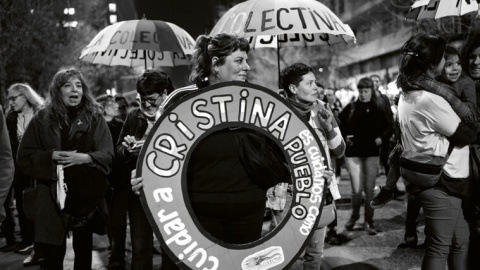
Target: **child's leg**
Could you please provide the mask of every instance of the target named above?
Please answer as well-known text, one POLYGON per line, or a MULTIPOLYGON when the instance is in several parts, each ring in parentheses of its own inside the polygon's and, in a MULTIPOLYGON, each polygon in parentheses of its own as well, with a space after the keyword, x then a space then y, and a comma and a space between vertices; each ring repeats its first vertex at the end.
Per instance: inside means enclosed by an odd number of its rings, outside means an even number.
POLYGON ((400 177, 400 167, 398 164, 394 163, 392 163, 390 167, 390 169, 386 178, 385 187, 385 188, 389 190, 393 190, 396 186, 396 182, 397 183, 400 177))

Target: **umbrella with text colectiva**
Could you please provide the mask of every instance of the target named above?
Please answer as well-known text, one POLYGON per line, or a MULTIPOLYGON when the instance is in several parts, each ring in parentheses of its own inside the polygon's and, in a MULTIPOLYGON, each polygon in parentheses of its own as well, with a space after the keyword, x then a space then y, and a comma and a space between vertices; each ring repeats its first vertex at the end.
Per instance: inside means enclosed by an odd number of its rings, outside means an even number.
POLYGON ((351 28, 345 24, 327 7, 318 1, 312 0, 251 0, 241 3, 233 7, 222 16, 210 33, 211 37, 219 33, 236 34, 249 39, 252 48, 259 48, 266 47, 277 48, 277 58, 279 73, 280 71, 280 58, 279 51, 280 47, 301 46, 305 47, 319 45, 330 45, 341 42, 346 43, 350 41, 356 42, 355 36, 351 28))
POLYGON ((108 65, 137 66, 152 67, 189 65, 188 55, 193 54, 195 42, 193 38, 183 29, 175 24, 158 20, 146 20, 145 18, 141 20, 136 20, 122 21, 108 26, 99 32, 82 51, 80 58, 83 61, 108 65))
POLYGON ((406 19, 412 20, 433 19, 435 20, 441 18, 451 16, 462 16, 469 13, 479 11, 479 4, 477 0, 417 0, 411 7, 406 16, 406 19))

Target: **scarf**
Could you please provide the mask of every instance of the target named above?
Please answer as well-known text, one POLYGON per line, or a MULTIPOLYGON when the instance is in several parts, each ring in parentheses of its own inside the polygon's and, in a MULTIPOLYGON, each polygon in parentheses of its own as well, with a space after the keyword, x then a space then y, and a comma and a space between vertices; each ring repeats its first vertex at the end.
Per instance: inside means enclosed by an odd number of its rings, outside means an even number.
MULTIPOLYGON (((305 118, 309 116, 311 111, 313 107, 313 103, 305 103, 299 102, 289 97, 288 98, 289 103, 293 105, 300 114, 305 118)), ((308 118, 307 119, 308 121, 308 118)))
POLYGON ((424 90, 442 97, 447 101, 455 112, 464 123, 471 129, 477 131, 478 129, 478 123, 474 112, 471 110, 453 94, 455 91, 451 86, 444 84, 429 77, 424 75, 419 75, 407 81, 407 87, 403 88, 407 91, 414 90, 424 90))

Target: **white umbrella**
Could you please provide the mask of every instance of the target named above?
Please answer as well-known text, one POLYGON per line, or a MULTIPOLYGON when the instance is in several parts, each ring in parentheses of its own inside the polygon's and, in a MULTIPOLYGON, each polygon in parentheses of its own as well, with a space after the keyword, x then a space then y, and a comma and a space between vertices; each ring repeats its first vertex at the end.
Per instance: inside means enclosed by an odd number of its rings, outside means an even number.
POLYGON ((109 65, 140 66, 150 67, 167 66, 188 65, 188 59, 187 55, 193 54, 195 43, 194 39, 183 29, 172 23, 156 20, 132 20, 119 22, 109 26, 100 31, 82 51, 80 59, 84 61, 109 65))
POLYGON ((312 0, 249 0, 236 5, 225 13, 213 28, 210 34, 213 35, 220 33, 237 34, 243 37, 265 35, 300 34, 323 34, 323 38, 326 43, 330 43, 330 39, 337 40, 336 36, 342 35, 346 41, 355 39, 354 33, 327 7, 318 1, 312 0))
POLYGON ((475 0, 417 0, 411 7, 405 19, 415 20, 428 19, 438 19, 443 17, 452 16, 461 16, 473 12, 478 12, 479 8, 479 3, 475 0))
POLYGON ((321 45, 329 45, 341 42, 345 43, 349 41, 356 42, 355 36, 351 28, 345 24, 327 7, 318 1, 312 0, 249 0, 236 5, 226 12, 219 20, 210 33, 211 36, 221 33, 234 34, 248 38, 250 42, 251 48, 259 48, 266 47, 277 48, 277 59, 279 72, 280 74, 280 63, 279 49, 282 47, 299 46, 303 47, 321 45))

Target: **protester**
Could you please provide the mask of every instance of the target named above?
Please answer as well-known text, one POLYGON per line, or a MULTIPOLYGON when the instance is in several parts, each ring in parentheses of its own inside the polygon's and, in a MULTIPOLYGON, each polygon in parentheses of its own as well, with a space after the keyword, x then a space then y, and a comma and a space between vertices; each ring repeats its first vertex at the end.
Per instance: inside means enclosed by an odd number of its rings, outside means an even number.
MULTIPOLYGON (((332 158, 337 158, 343 156, 345 149, 345 143, 341 135, 340 130, 334 118, 334 115, 329 105, 317 99, 317 86, 313 72, 313 69, 301 63, 297 63, 288 67, 281 71, 281 84, 283 89, 287 95, 287 101, 291 103, 304 118, 315 130, 321 141, 325 151, 328 167, 332 169, 332 158)), ((290 269, 320 269, 322 263, 323 257, 324 242, 326 233, 326 226, 322 224, 322 227, 317 227, 314 232, 301 255, 290 269)), ((325 206, 335 203, 329 188, 326 197, 325 206)), ((329 181, 336 181, 333 171, 331 173, 327 170, 326 175, 329 181)), ((338 190, 338 186, 335 182, 332 186, 330 182, 330 187, 338 190)), ((328 215, 324 210, 321 215, 328 215)))
POLYGON ((320 82, 316 81, 315 83, 317 87, 316 97, 317 99, 325 102, 326 97, 325 96, 325 89, 324 84, 323 86, 320 82))
POLYGON ((478 33, 472 32, 465 42, 461 52, 461 62, 463 70, 470 78, 474 80, 476 89, 476 99, 477 117, 480 117, 480 34, 478 33))
MULTIPOLYGON (((28 125, 33 116, 40 108, 43 104, 43 99, 27 84, 21 83, 17 83, 10 86, 7 92, 10 107, 7 110, 6 123, 9 134, 12 152, 13 156, 16 157, 19 144, 28 125)), ((14 192, 22 242, 12 250, 22 254, 29 254, 30 256, 25 259, 24 266, 28 266, 38 264, 43 257, 37 246, 35 251, 33 241, 34 237, 33 224, 26 218, 23 205, 23 191, 32 186, 32 179, 17 168, 18 166, 14 159, 15 168, 14 181, 12 187, 14 192)), ((10 234, 7 237, 7 244, 10 237, 15 239, 14 232, 14 228, 11 228, 10 234)), ((7 223, 14 225, 14 220, 7 223)), ((9 218, 14 219, 13 214, 9 218)))
MULTIPOLYGON (((335 89, 331 87, 326 87, 325 90, 325 102, 328 103, 328 104, 332 111, 336 122, 337 122, 338 125, 340 121, 339 117, 339 114, 342 110, 343 109, 342 105, 340 101, 336 96, 335 93, 335 89)), ((335 169, 336 177, 339 178, 341 177, 341 170, 342 166, 344 163, 344 158, 343 156, 339 158, 333 158, 332 161, 332 168, 334 168, 335 169)))
MULTIPOLYGON (((117 243, 123 243, 125 246, 126 228, 126 210, 124 206, 128 197, 127 195, 129 191, 128 179, 121 163, 115 157, 112 167, 112 171, 108 174, 109 188, 106 195, 106 200, 108 208, 109 218, 107 224, 107 235, 109 239, 111 253, 110 254, 110 260, 108 265, 109 269, 115 269, 115 258, 121 258, 121 263, 116 264, 123 266, 124 261, 123 259, 124 255, 118 255, 119 253, 116 249, 112 249, 113 245, 116 248, 122 245, 115 244, 117 243)), ((96 101, 101 105, 104 119, 107 123, 113 142, 117 142, 124 122, 118 117, 121 117, 120 105, 116 102, 117 98, 110 95, 104 94, 96 98, 96 101)), ((124 254, 124 248, 120 250, 120 254, 124 254)))
POLYGON ((103 117, 108 124, 109 130, 112 136, 112 141, 116 143, 118 140, 123 123, 122 116, 119 103, 116 102, 117 98, 110 95, 106 94, 99 96, 95 99, 99 104, 101 106, 102 110, 103 117))
MULTIPOLYGON (((7 198, 11 185, 13 181, 14 167, 11 148, 10 141, 5 122, 5 118, 3 113, 3 109, 0 105, 0 166, 3 170, 0 170, 0 205, 3 205, 7 198)), ((3 208, 0 208, 0 224, 5 220, 6 214, 3 208)))
MULTIPOLYGON (((9 101, 9 106, 7 109, 6 122, 9 135, 13 158, 16 157, 19 142, 35 111, 39 108, 43 101, 28 84, 13 84, 7 91, 7 98, 9 101)), ((30 186, 30 178, 26 176, 18 170, 15 170, 13 183, 10 190, 11 194, 9 197, 13 199, 15 198, 22 241, 21 243, 16 243, 15 230, 15 218, 9 202, 5 203, 6 219, 2 225, 4 234, 6 238, 7 246, 2 248, 1 251, 20 251, 29 255, 33 248, 33 228, 28 224, 23 211, 23 190, 30 186)), ((15 167, 16 163, 14 159, 15 167)))
POLYGON ((358 86, 359 95, 358 100, 347 105, 344 110, 340 113, 341 129, 347 145, 345 156, 345 164, 350 176, 352 191, 352 214, 349 220, 345 225, 346 230, 353 230, 355 223, 360 218, 360 209, 362 202, 362 192, 365 192, 365 220, 364 228, 367 233, 371 235, 378 234, 373 222, 374 210, 370 205, 373 195, 377 173, 379 156, 379 148, 384 138, 390 133, 391 123, 388 119, 384 111, 382 103, 374 92, 374 85, 372 80, 366 76, 358 82, 358 86))
POLYGON ((334 114, 335 120, 337 121, 339 113, 341 112, 343 108, 341 103, 339 99, 336 97, 335 92, 336 92, 334 88, 330 87, 326 87, 325 90, 325 98, 324 102, 328 103, 331 109, 334 114))
MULTIPOLYGON (((461 63, 464 72, 474 80, 475 84, 476 101, 475 105, 476 105, 477 118, 480 123, 480 34, 476 31, 472 31, 466 40, 461 52, 461 63)), ((480 258, 478 255, 478 251, 480 248, 480 222, 477 220, 480 215, 480 210, 478 206, 480 204, 480 198, 478 190, 480 190, 480 185, 477 170, 477 175, 472 173, 472 176, 477 176, 477 179, 472 179, 471 196, 474 199, 473 202, 477 207, 469 210, 468 212, 470 229, 471 232, 469 254, 470 252, 470 265, 471 269, 480 269, 480 258)), ((480 159, 480 134, 477 133, 477 141, 471 145, 471 155, 474 156, 478 159, 480 159)), ((471 166, 480 166, 476 163, 471 166)))
MULTIPOLYGON (((334 118, 338 126, 340 122, 339 115, 343 108, 340 100, 336 96, 336 90, 332 87, 325 87, 325 103, 329 103, 328 104, 332 111, 334 118)), ((339 234, 338 236, 336 231, 337 221, 337 216, 335 216, 335 220, 327 226, 326 238, 325 241, 332 245, 340 245, 343 241, 339 234)), ((344 164, 344 155, 338 158, 337 159, 330 149, 330 155, 334 157, 331 160, 331 164, 336 176, 339 182, 341 178, 341 171, 344 164)))
MULTIPOLYGON (((458 52, 455 48, 447 46, 444 53, 445 63, 443 69, 442 67, 441 75, 436 78, 438 81, 452 86, 452 88, 445 88, 445 91, 449 91, 459 99, 474 112, 476 107, 475 102, 476 102, 475 91, 475 83, 471 78, 463 74, 458 52)), ((386 185, 382 187, 380 192, 371 202, 372 207, 377 208, 383 207, 384 205, 394 197, 394 191, 396 183, 399 179, 399 174, 393 174, 387 178, 386 185)))
MULTIPOLYGON (((117 104, 118 104, 119 115, 116 117, 123 121, 125 121, 127 115, 129 110, 129 105, 127 100, 124 96, 117 95, 114 99, 117 104)), ((113 142, 116 143, 116 141, 113 142)))
MULTIPOLYGON (((270 169, 278 175, 265 179, 256 179, 252 176, 255 172, 249 171, 244 167, 239 155, 240 150, 246 150, 253 154, 262 156, 266 154, 272 158, 278 158, 282 154, 264 153, 244 143, 243 139, 262 140, 263 145, 274 142, 267 141, 265 136, 244 128, 227 128, 211 134, 201 141, 192 152, 187 172, 187 187, 194 214, 202 227, 215 238, 226 243, 237 244, 249 243, 259 239, 261 234, 265 209, 266 189, 260 186, 260 181, 267 180, 273 182, 279 182, 288 180, 289 175, 285 165, 279 161, 277 167, 270 169)), ((195 84, 179 89, 174 92, 167 98, 162 106, 165 109, 180 98, 194 92, 200 88, 226 81, 245 81, 250 68, 247 62, 247 54, 250 48, 247 39, 225 34, 219 34, 213 37, 202 35, 198 37, 191 62, 192 66, 190 81, 195 84)), ((175 269, 176 267, 167 256, 162 256, 162 269, 175 269)), ((132 178, 133 190, 138 192, 142 187, 142 178, 132 178)))
POLYGON ((139 108, 135 109, 128 114, 120 134, 117 143, 117 156, 120 163, 124 170, 124 174, 114 185, 115 190, 114 195, 115 204, 113 207, 112 220, 113 224, 112 239, 112 250, 109 262, 109 269, 125 269, 125 247, 127 223, 127 212, 130 223, 130 231, 132 247, 132 255, 131 268, 135 269, 148 270, 153 268, 153 231, 149 223, 146 215, 142 207, 139 197, 135 195, 129 187, 130 174, 136 167, 139 153, 142 146, 151 129, 160 116, 160 106, 167 96, 173 91, 174 87, 171 79, 166 73, 152 70, 147 70, 137 79, 136 88, 138 95, 139 108))
POLYGON ((134 110, 139 108, 139 106, 140 106, 138 101, 136 100, 134 100, 130 102, 128 108, 128 112, 130 112, 134 110))
POLYGON ((71 229, 73 235, 73 247, 75 254, 74 269, 90 269, 92 262, 92 232, 98 228, 97 221, 101 219, 99 211, 99 206, 104 198, 107 183, 106 176, 110 172, 113 155, 113 145, 107 125, 100 113, 100 109, 93 97, 80 71, 73 68, 62 68, 55 75, 49 87, 49 98, 45 107, 37 112, 32 119, 20 143, 17 163, 19 168, 27 175, 37 180, 35 201, 30 203, 33 214, 35 243, 40 244, 45 256, 44 269, 63 269, 63 261, 66 250, 66 237, 71 229), (62 179, 62 167, 67 190, 65 202, 61 200, 61 188, 57 192, 57 182, 62 179))
POLYGON ((398 114, 402 143, 405 150, 413 151, 436 156, 445 156, 450 144, 455 145, 443 169, 443 173, 438 183, 431 187, 426 188, 413 185, 406 179, 407 187, 418 197, 423 209, 425 219, 426 249, 422 264, 422 269, 444 269, 447 262, 450 269, 468 269, 468 262, 467 258, 469 241, 469 234, 468 225, 464 217, 461 199, 455 195, 454 183, 469 177, 469 149, 466 145, 476 140, 477 123, 473 113, 466 108, 467 116, 464 122, 455 112, 452 108, 458 105, 464 105, 439 83, 433 79, 440 74, 445 62, 443 55, 447 42, 440 36, 430 34, 420 33, 411 37, 403 46, 401 50, 403 54, 400 61, 400 70, 397 83, 404 93, 399 97, 398 114), (452 95, 446 99, 439 95, 440 91, 452 95), (473 124, 473 129, 468 126, 469 121, 473 124))

